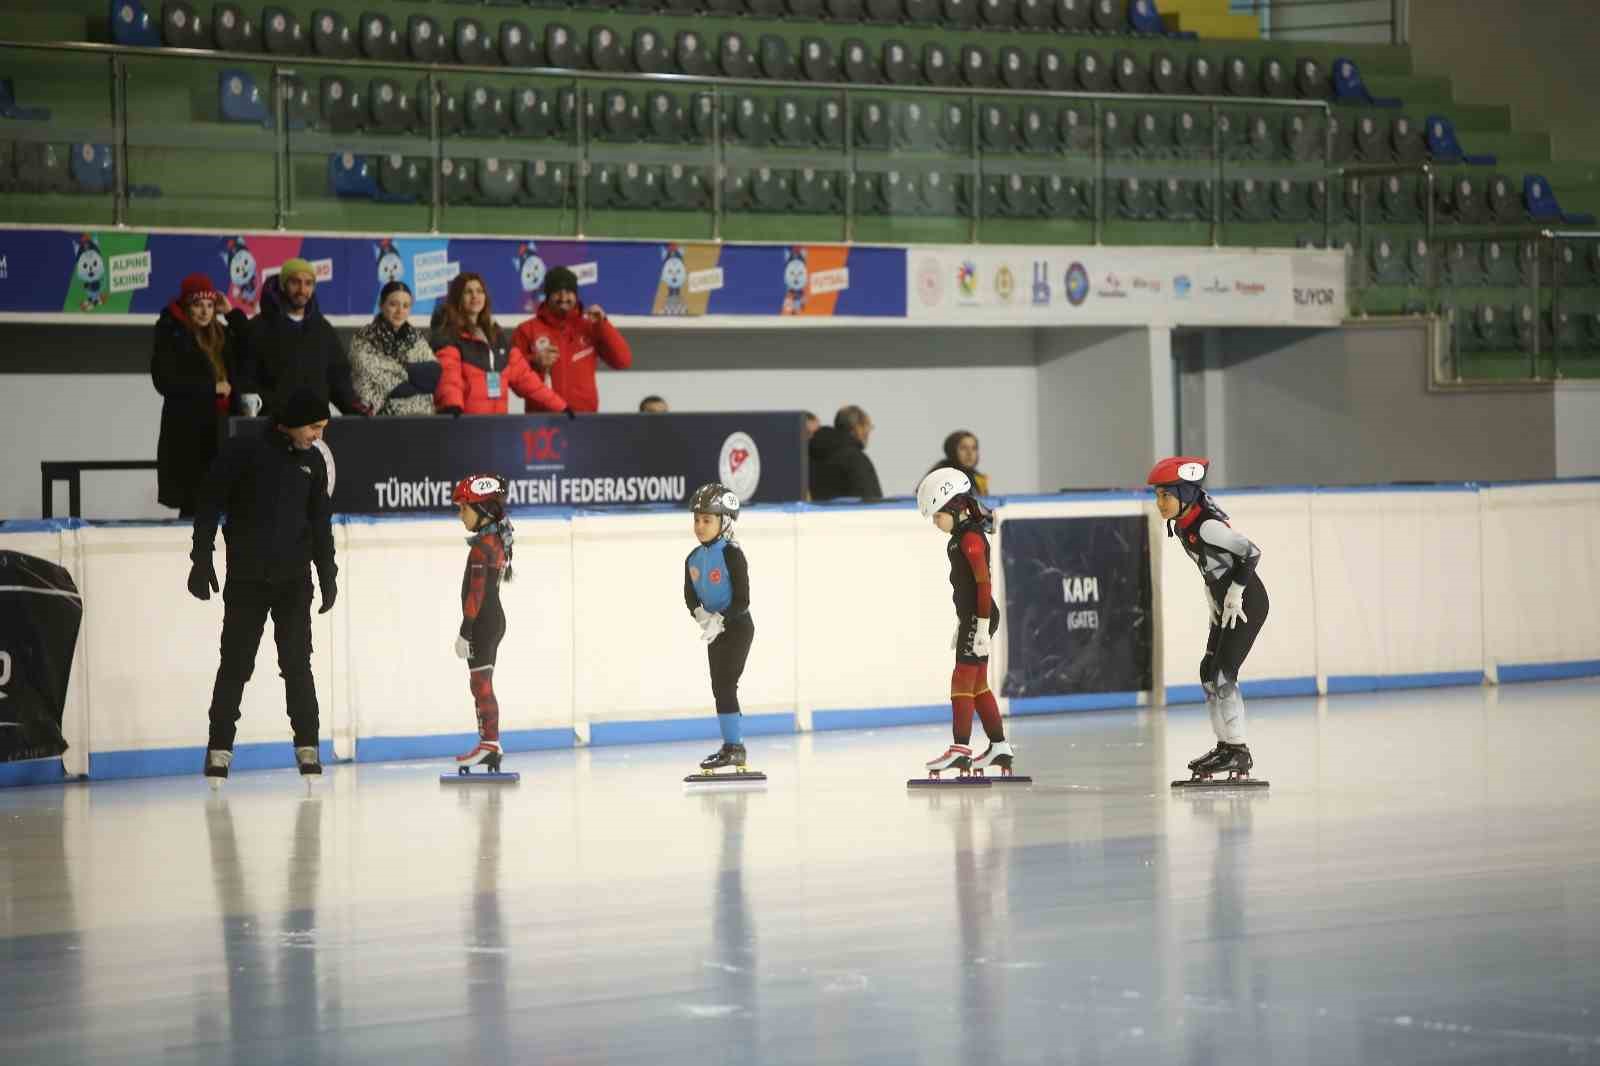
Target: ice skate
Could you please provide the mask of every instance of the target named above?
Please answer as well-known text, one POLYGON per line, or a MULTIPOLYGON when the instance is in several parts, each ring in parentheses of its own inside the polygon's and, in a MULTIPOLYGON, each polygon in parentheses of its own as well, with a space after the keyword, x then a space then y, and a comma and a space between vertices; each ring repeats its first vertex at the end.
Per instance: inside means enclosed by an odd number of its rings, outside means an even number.
POLYGON ((459 773, 468 773, 472 767, 481 766, 488 772, 493 773, 500 772, 503 754, 503 749, 499 742, 480 739, 475 747, 470 752, 456 757, 455 762, 459 773))
POLYGON ((991 741, 982 754, 972 758, 970 765, 973 774, 981 777, 986 776, 986 770, 994 769, 998 773, 987 776, 998 783, 1031 783, 1031 777, 1014 775, 1013 770, 1014 750, 1007 740, 991 741))
POLYGON ((212 749, 207 751, 203 764, 203 772, 213 791, 220 791, 224 781, 228 778, 233 754, 231 750, 212 749))
POLYGON ((729 783, 743 784, 765 782, 768 777, 762 772, 747 768, 747 755, 745 745, 737 743, 725 743, 716 751, 709 755, 699 763, 700 772, 684 778, 685 785, 699 786, 729 783))
POLYGON ((295 757, 299 772, 302 777, 320 777, 323 771, 318 750, 316 746, 297 746, 295 750, 295 757))
POLYGON ((1237 787, 1266 787, 1270 782, 1249 776, 1253 765, 1253 758, 1246 743, 1232 744, 1220 741, 1216 749, 1196 762, 1192 767, 1193 776, 1189 781, 1172 781, 1172 787, 1218 788, 1237 787), (1218 774, 1226 774, 1225 778, 1217 779, 1218 774))
POLYGON ((927 776, 923 778, 914 778, 907 781, 907 788, 940 787, 972 787, 987 788, 990 780, 980 773, 975 775, 972 771, 973 762, 971 746, 952 744, 939 756, 926 762, 927 776), (948 777, 940 776, 951 771, 952 775, 948 777))
POLYGON ((1216 745, 1201 755, 1191 760, 1187 763, 1187 767, 1193 772, 1198 770, 1200 766, 1218 755, 1224 751, 1225 745, 1223 741, 1218 741, 1216 745))

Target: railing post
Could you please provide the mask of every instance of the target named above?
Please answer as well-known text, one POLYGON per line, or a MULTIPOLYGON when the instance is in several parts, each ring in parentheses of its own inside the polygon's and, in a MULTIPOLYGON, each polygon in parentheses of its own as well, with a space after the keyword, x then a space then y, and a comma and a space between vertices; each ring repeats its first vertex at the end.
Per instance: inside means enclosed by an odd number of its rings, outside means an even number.
POLYGON ((1534 254, 1532 258, 1531 299, 1533 318, 1532 326, 1533 334, 1531 349, 1531 367, 1530 377, 1534 380, 1539 380, 1539 358, 1541 354, 1540 304, 1541 286, 1541 276, 1539 246, 1536 238, 1534 245, 1534 254))
POLYGON ((1222 144, 1219 123, 1220 115, 1216 103, 1208 104, 1210 117, 1212 166, 1212 185, 1210 231, 1210 244, 1214 248, 1220 245, 1221 220, 1221 206, 1224 193, 1224 170, 1222 144))
POLYGON ((113 154, 113 223, 119 227, 127 224, 129 190, 128 153, 130 141, 127 124, 127 91, 125 58, 120 54, 114 54, 110 59, 110 78, 111 112, 115 150, 113 154))
POLYGON ((577 152, 575 204, 576 208, 576 237, 584 238, 588 207, 588 183, 590 175, 589 140, 587 125, 588 102, 587 89, 582 81, 575 79, 573 87, 575 96, 577 152))
POLYGON ((968 96, 969 143, 972 161, 972 183, 971 214, 969 218, 969 243, 977 244, 980 236, 980 223, 985 192, 982 159, 982 150, 976 96, 968 96))
POLYGON ((437 80, 431 70, 427 76, 430 157, 431 165, 429 231, 434 234, 440 232, 442 217, 442 183, 443 145, 438 111, 440 100, 437 80))
POLYGON ((1092 221, 1092 243, 1097 246, 1103 243, 1105 203, 1104 188, 1106 176, 1105 150, 1103 124, 1102 101, 1097 98, 1092 101, 1092 119, 1094 127, 1093 149, 1094 169, 1094 209, 1092 221))
POLYGON ((846 159, 847 171, 844 193, 844 238, 847 243, 853 242, 854 236, 856 201, 856 189, 859 178, 858 167, 858 157, 855 149, 853 116, 851 96, 849 90, 845 89, 842 94, 842 116, 844 128, 844 147, 846 159))
POLYGON ((1323 248, 1327 249, 1331 248, 1334 191, 1332 186, 1333 166, 1333 121, 1331 105, 1324 102, 1323 107, 1324 128, 1323 149, 1324 215, 1323 248))
POLYGON ((274 114, 273 160, 274 176, 274 227, 278 230, 286 230, 288 221, 289 209, 289 194, 287 186, 293 176, 288 155, 288 110, 286 93, 289 85, 285 70, 274 65, 271 72, 271 86, 274 114))
MULTIPOLYGON (((1541 241, 1548 240, 1552 259, 1552 302, 1550 318, 1551 334, 1552 376, 1558 378, 1562 375, 1560 363, 1561 353, 1559 325, 1561 310, 1562 274, 1562 251, 1560 243, 1553 234, 1541 235, 1541 241)), ((1539 315, 1539 309, 1536 302, 1534 311, 1539 315)))

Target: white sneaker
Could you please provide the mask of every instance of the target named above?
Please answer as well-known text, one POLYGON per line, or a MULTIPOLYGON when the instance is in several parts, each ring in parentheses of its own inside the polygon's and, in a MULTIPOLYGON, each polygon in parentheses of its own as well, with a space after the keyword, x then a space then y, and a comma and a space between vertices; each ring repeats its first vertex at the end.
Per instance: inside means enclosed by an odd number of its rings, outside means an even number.
POLYGON ((967 770, 971 762, 972 751, 969 746, 952 744, 943 754, 925 764, 927 770, 935 773, 950 769, 967 770))

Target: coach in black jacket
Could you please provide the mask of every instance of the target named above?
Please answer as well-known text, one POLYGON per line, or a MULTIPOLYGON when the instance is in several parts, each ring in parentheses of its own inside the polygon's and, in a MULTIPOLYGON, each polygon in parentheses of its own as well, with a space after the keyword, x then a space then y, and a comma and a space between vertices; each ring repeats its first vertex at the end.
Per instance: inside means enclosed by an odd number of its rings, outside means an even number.
POLYGON ((220 661, 210 711, 210 733, 205 770, 208 776, 227 777, 244 686, 251 677, 267 616, 271 614, 297 759, 302 773, 321 773, 318 755, 319 711, 311 667, 311 565, 315 566, 322 595, 321 614, 331 610, 338 591, 327 468, 317 443, 327 423, 327 404, 307 388, 289 393, 262 434, 235 438, 224 443, 201 491, 194 526, 188 591, 203 602, 219 587, 211 556, 220 515, 227 514, 224 536, 228 569, 220 661))
POLYGON ((250 321, 241 349, 241 360, 236 389, 241 395, 241 408, 249 415, 264 413, 270 418, 291 392, 303 388, 315 394, 325 406, 331 401, 344 414, 370 415, 372 411, 360 402, 353 388, 349 358, 334 328, 322 314, 316 300, 314 267, 304 259, 290 259, 263 287, 260 313, 250 321), (257 410, 257 403, 264 404, 265 411, 257 410))

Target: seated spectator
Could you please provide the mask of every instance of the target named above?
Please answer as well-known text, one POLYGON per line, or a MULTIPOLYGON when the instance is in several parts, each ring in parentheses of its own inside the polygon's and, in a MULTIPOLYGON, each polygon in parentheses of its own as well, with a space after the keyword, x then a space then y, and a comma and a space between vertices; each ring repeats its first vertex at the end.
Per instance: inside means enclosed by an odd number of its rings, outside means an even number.
POLYGON ((975 434, 965 430, 959 430, 948 435, 943 442, 944 457, 929 468, 929 472, 944 467, 953 467, 968 475, 979 495, 988 495, 989 478, 977 469, 980 459, 979 442, 975 434))
POLYGON ((536 314, 519 325, 513 345, 522 350, 537 373, 549 376, 553 389, 573 408, 586 413, 599 410, 596 363, 602 360, 615 370, 627 370, 632 364, 631 348, 598 304, 585 307, 578 298, 578 281, 575 272, 566 267, 555 267, 548 272, 543 285, 545 297, 536 314))
POLYGON ((670 409, 665 399, 657 395, 650 395, 641 400, 638 409, 639 413, 647 413, 651 414, 668 413, 670 409))
POLYGON ((520 348, 513 346, 511 337, 494 322, 489 296, 482 278, 477 273, 463 272, 453 279, 448 290, 436 355, 441 368, 441 377, 433 399, 438 410, 454 414, 507 414, 509 392, 514 392, 528 401, 530 410, 572 412, 567 403, 546 384, 541 374, 534 370, 520 348))
POLYGON ((812 436, 808 444, 810 463, 810 490, 812 499, 819 501, 850 497, 871 500, 881 499, 883 495, 875 467, 864 451, 873 429, 871 418, 858 406, 850 405, 837 411, 833 427, 821 427, 812 436))
POLYGON ((350 347, 352 379, 358 399, 380 416, 431 415, 435 412, 434 393, 441 379, 441 368, 426 337, 408 321, 413 301, 410 289, 402 281, 391 281, 381 290, 379 311, 372 321, 353 335, 350 347))
POLYGON ((150 370, 153 383, 163 400, 158 449, 158 501, 186 518, 194 516, 200 485, 217 452, 225 420, 233 405, 233 388, 229 375, 237 357, 238 336, 221 315, 227 300, 202 273, 184 278, 178 296, 163 310, 155 327, 150 370))

